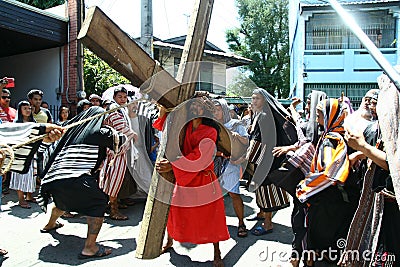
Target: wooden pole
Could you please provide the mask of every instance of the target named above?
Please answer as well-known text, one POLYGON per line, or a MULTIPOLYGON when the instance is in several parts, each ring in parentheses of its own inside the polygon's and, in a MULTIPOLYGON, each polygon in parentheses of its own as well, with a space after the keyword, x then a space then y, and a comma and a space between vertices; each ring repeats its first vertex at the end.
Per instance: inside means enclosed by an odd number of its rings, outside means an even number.
MULTIPOLYGON (((154 170, 152 179, 151 190, 148 195, 140 233, 137 240, 136 257, 143 259, 151 259, 159 256, 161 252, 168 216, 173 189, 174 176, 172 171, 162 175, 164 179, 160 179, 160 175, 154 170)), ((196 0, 195 8, 192 14, 192 18, 188 36, 185 43, 177 78, 181 85, 178 96, 178 103, 182 103, 193 95, 198 75, 198 64, 193 65, 188 63, 195 61, 200 61, 204 50, 205 42, 211 17, 211 12, 213 4, 213 0, 196 0)), ((166 151, 168 150, 169 159, 174 158, 173 154, 179 152, 179 138, 181 131, 184 127, 186 117, 185 106, 169 115, 163 134, 164 134, 158 155, 157 160, 163 158, 166 151)))

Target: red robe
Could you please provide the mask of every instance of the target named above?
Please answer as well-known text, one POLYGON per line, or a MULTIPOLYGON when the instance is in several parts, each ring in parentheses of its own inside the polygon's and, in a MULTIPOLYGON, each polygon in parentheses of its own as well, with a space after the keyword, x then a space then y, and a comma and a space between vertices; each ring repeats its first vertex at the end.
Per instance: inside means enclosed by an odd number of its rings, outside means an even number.
POLYGON ((176 182, 171 204, 168 221, 167 228, 169 235, 175 240, 181 242, 188 242, 196 244, 214 243, 226 240, 230 238, 226 223, 224 203, 220 186, 214 171, 213 157, 215 152, 215 145, 217 137, 217 132, 214 128, 202 124, 193 132, 192 122, 189 122, 186 132, 182 153, 184 157, 177 160, 172 163, 176 182))

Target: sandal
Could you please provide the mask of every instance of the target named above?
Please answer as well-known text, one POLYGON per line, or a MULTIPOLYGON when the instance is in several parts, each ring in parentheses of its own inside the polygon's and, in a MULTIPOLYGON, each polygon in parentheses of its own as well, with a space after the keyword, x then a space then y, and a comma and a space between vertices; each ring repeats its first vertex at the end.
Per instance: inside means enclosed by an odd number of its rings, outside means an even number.
POLYGON ((238 228, 237 236, 243 238, 248 236, 248 230, 247 230, 245 225, 243 224, 241 225, 239 225, 238 228))
POLYGON ((0 249, 0 256, 3 256, 7 254, 9 252, 3 249, 0 249))
POLYGON ((128 216, 125 215, 119 212, 118 207, 118 203, 110 203, 110 213, 109 215, 110 219, 115 220, 128 220, 128 216))
POLYGON ((20 207, 25 209, 29 209, 32 207, 26 202, 20 202, 19 205, 20 207))
POLYGON ((258 226, 252 230, 251 233, 254 235, 259 236, 271 233, 273 232, 273 229, 266 230, 265 228, 261 226, 258 226))
POLYGON ((63 218, 74 218, 75 216, 75 215, 69 212, 65 212, 63 215, 60 216, 63 218))
POLYGON ((97 258, 107 256, 111 254, 112 252, 112 250, 110 249, 105 248, 105 247, 100 245, 99 248, 99 249, 95 254, 91 255, 85 255, 81 253, 78 255, 78 259, 84 260, 82 259, 97 258))
POLYGON ((48 229, 44 229, 46 228, 40 229, 41 234, 42 233, 50 233, 50 232, 58 229, 64 226, 64 224, 57 222, 56 221, 55 227, 48 229))
POLYGON ((264 221, 265 219, 265 218, 259 215, 256 215, 256 216, 249 218, 245 219, 248 221, 264 221))

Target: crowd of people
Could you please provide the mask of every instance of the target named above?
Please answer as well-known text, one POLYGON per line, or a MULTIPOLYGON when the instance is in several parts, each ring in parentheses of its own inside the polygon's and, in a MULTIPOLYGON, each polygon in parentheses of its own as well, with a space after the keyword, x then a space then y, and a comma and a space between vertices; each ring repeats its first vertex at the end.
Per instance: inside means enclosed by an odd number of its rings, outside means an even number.
MULTIPOLYGON (((263 221, 260 225, 251 230, 251 235, 262 236, 273 232, 272 216, 274 212, 289 207, 292 198, 293 204, 291 219, 293 234, 291 261, 293 266, 318 266, 322 264, 348 264, 369 262, 374 266, 395 266, 391 256, 400 258, 400 212, 396 200, 377 115, 378 89, 368 90, 358 110, 354 111, 349 99, 342 95, 338 98, 329 98, 324 92, 314 91, 307 96, 303 115, 296 109, 301 100, 295 97, 288 110, 264 89, 257 89, 253 91, 251 105, 241 114, 234 113, 224 98, 212 99, 204 94, 197 94, 185 105, 188 121, 182 131, 181 156, 173 160, 160 154, 157 162, 154 156, 158 146, 157 133, 164 131, 169 115, 165 108, 160 105, 158 119, 138 114, 138 103, 132 99, 131 105, 77 126, 69 130, 55 143, 42 143, 37 149, 37 172, 40 179, 40 193, 35 201, 32 195, 36 188, 34 161, 26 160, 26 173, 10 172, 10 189, 16 190, 20 207, 27 208, 36 201, 45 211, 50 200, 54 202, 49 221, 40 231, 47 233, 64 226, 56 220, 76 212, 87 216, 88 234, 79 259, 107 256, 112 251, 95 243, 106 213, 114 220, 128 220, 127 216, 120 212, 121 207, 133 204, 132 197, 138 193, 146 195, 150 186, 153 168, 161 174, 172 172, 175 178, 175 186, 172 196, 167 226, 167 242, 162 251, 166 252, 173 244, 173 240, 198 244, 212 243, 214 247, 214 266, 223 266, 219 243, 230 238, 226 223, 223 196, 226 192, 232 199, 232 205, 238 220, 237 236, 241 238, 248 236, 240 187, 241 181, 249 191, 254 192, 259 212, 247 220, 263 221), (372 259, 355 259, 348 256, 345 251, 371 251, 372 259), (223 149, 222 131, 227 131, 230 141, 231 151, 223 149), (347 240, 347 247, 341 247, 338 240, 347 240)), ((27 101, 21 101, 16 111, 9 107, 10 91, 3 89, 0 116, 4 121, 27 124, 32 122, 49 123, 53 121, 50 114, 41 105, 43 94, 40 90, 30 90, 27 101)), ((77 116, 71 118, 67 107, 60 108, 57 134, 69 125, 116 107, 120 107, 129 101, 128 92, 122 85, 114 88, 113 101, 105 101, 95 94, 77 104, 77 116)))

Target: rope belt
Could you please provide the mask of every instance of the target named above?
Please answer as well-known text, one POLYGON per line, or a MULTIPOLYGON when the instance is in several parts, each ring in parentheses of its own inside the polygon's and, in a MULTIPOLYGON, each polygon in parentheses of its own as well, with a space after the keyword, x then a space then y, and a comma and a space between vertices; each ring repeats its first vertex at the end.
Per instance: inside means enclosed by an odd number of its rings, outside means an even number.
MULTIPOLYGON (((39 136, 29 139, 27 141, 17 144, 10 146, 6 144, 0 144, 0 156, 1 154, 0 163, 0 175, 7 173, 10 169, 14 160, 15 160, 15 155, 14 151, 17 149, 29 144, 42 140, 48 135, 44 134, 39 136), (7 157, 9 158, 9 162, 3 167, 4 163, 7 157)), ((97 114, 93 116, 76 122, 66 126, 64 129, 67 130, 74 127, 95 119, 123 108, 127 107, 132 104, 142 100, 143 99, 138 99, 120 106, 101 113, 97 114)))

